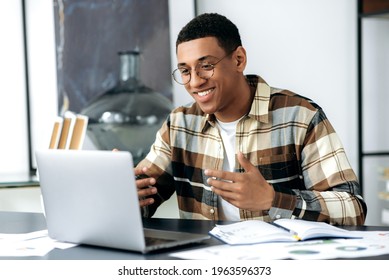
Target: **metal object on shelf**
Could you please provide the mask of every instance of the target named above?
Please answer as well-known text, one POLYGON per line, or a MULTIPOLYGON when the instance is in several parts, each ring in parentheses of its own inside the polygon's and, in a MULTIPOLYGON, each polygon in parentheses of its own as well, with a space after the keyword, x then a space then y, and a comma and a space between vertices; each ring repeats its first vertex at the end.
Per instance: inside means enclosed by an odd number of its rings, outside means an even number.
POLYGON ((120 78, 116 86, 95 99, 80 112, 89 117, 89 121, 87 134, 92 143, 99 149, 104 150, 108 150, 117 149, 130 151, 133 156, 134 164, 136 164, 145 157, 154 141, 156 133, 163 123, 173 107, 171 101, 163 95, 142 84, 139 79, 139 51, 127 51, 118 53, 120 57, 120 78))

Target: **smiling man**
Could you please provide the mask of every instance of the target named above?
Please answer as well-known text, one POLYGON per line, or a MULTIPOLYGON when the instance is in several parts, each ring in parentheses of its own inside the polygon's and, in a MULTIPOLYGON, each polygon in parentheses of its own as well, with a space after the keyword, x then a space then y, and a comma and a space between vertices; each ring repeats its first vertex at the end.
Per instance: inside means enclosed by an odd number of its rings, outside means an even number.
POLYGON ((286 90, 271 87, 258 75, 244 75, 247 58, 237 27, 224 16, 212 13, 198 16, 189 22, 179 33, 176 44, 178 65, 172 74, 175 81, 183 86, 194 99, 193 103, 174 109, 159 131, 148 155, 136 168, 136 174, 148 177, 136 181, 141 204, 145 217, 152 217, 158 206, 176 191, 181 218, 191 219, 235 220, 258 219, 269 221, 281 218, 292 218, 326 222, 338 225, 360 225, 364 223, 367 207, 360 193, 357 178, 350 165, 341 142, 322 109, 310 99, 286 90))

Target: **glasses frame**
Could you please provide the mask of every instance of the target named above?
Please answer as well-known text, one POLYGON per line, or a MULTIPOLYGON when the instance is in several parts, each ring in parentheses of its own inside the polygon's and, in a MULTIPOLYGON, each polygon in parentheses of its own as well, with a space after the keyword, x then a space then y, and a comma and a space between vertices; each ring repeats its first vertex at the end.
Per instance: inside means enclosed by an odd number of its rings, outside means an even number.
MULTIPOLYGON (((214 76, 214 72, 215 66, 224 59, 232 54, 236 49, 233 50, 229 52, 224 56, 220 59, 214 63, 209 63, 201 61, 198 62, 194 69, 197 76, 201 78, 202 79, 207 80, 214 76), (205 77, 200 75, 200 71, 198 69, 199 65, 206 65, 211 68, 202 71, 204 72, 208 72, 212 71, 211 75, 209 77, 205 77)), ((172 75, 174 81, 179 84, 181 85, 185 85, 189 83, 190 83, 192 76, 192 69, 190 69, 189 74, 189 78, 187 82, 183 83, 179 81, 175 78, 176 73, 177 73, 182 76, 180 72, 180 69, 187 68, 183 67, 179 67, 173 71, 171 75, 172 75)), ((212 56, 206 56, 209 57, 214 57, 212 56)))

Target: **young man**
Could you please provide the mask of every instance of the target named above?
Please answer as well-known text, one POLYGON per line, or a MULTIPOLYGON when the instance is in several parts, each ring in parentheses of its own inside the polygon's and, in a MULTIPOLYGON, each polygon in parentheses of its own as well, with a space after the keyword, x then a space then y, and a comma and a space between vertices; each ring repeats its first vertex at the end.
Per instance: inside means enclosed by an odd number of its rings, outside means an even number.
POLYGON ((202 14, 189 22, 179 33, 176 44, 178 67, 173 73, 174 80, 183 85, 194 100, 192 104, 174 109, 160 130, 148 156, 136 167, 136 174, 149 176, 136 182, 144 215, 148 217, 152 216, 160 204, 176 192, 181 218, 225 220, 259 219, 270 221, 280 218, 294 218, 325 222, 337 225, 363 225, 367 209, 359 191, 359 185, 338 136, 320 107, 309 99, 285 90, 270 87, 260 76, 243 75, 247 62, 246 52, 242 45, 238 28, 224 16, 217 14, 202 14))

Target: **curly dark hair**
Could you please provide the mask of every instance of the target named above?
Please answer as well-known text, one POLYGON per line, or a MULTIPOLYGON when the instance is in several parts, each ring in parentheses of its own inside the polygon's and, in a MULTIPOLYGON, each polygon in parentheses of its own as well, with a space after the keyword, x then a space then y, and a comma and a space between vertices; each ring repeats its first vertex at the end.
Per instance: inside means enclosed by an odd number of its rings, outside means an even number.
POLYGON ((216 13, 204 13, 194 18, 182 28, 178 35, 176 42, 176 51, 179 44, 190 41, 196 39, 207 37, 215 37, 218 41, 220 47, 224 49, 226 53, 232 51, 238 47, 242 45, 240 36, 239 31, 235 24, 228 19, 224 16, 216 13))

